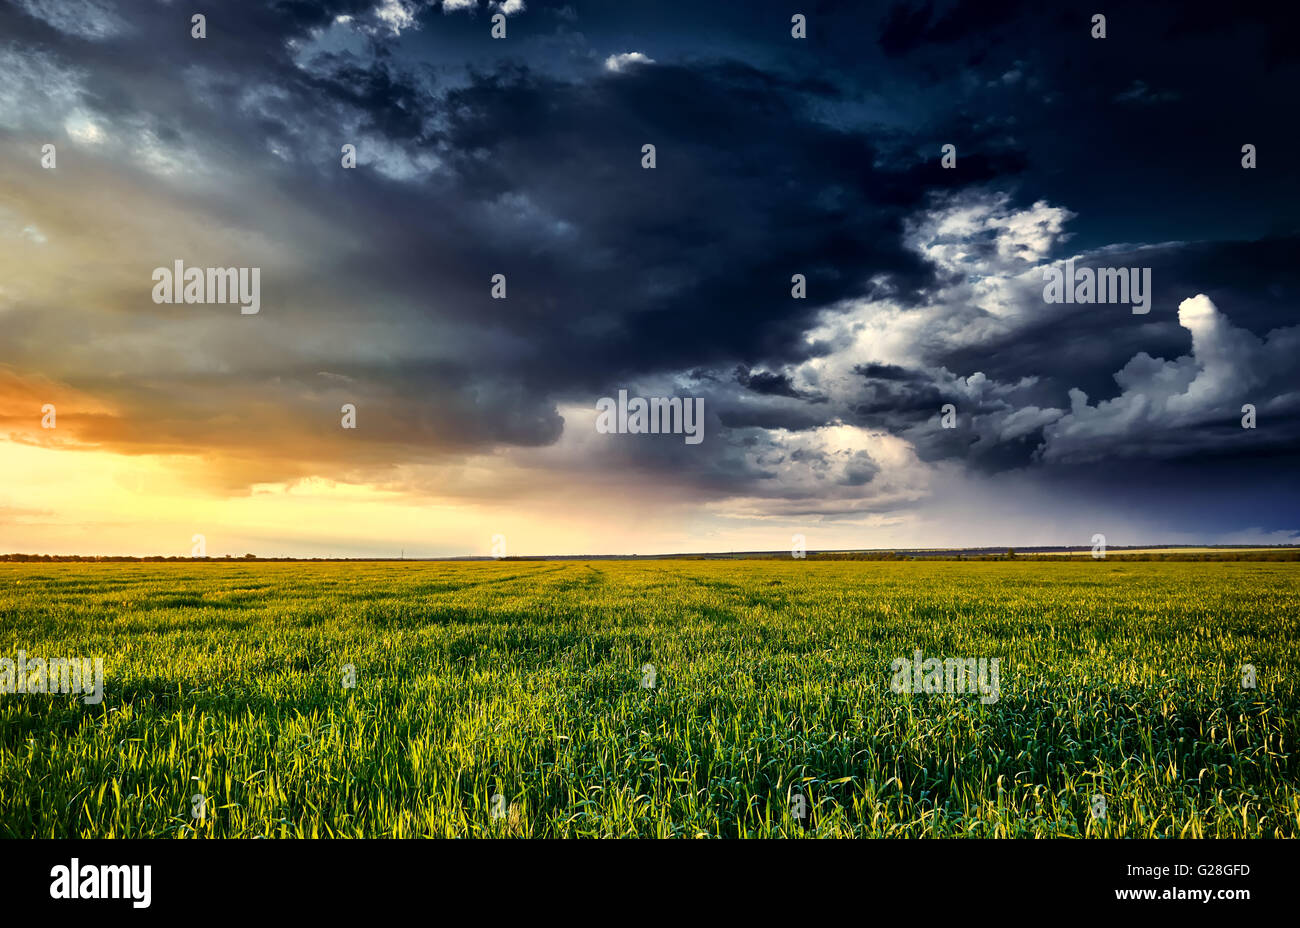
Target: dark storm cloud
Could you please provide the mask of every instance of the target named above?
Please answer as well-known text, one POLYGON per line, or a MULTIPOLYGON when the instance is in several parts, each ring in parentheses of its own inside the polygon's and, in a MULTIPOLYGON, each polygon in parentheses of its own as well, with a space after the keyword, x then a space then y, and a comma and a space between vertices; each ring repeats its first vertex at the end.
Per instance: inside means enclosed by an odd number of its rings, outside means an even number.
POLYGON ((919 4, 901 3, 893 6, 879 38, 880 47, 889 55, 902 55, 924 46, 941 45, 976 37, 986 37, 988 33, 1008 24, 1027 5, 1019 0, 962 0, 945 8, 928 1, 919 4))
POLYGON ((909 371, 894 365, 869 364, 857 366, 854 370, 864 378, 859 399, 854 409, 864 422, 871 423, 873 418, 894 416, 903 421, 914 419, 918 413, 923 417, 930 416, 945 403, 961 399, 958 394, 935 383, 931 376, 921 371, 909 371))
POLYGON ((1139 249, 1120 248, 1078 259, 1078 267, 1115 266, 1152 268, 1154 298, 1149 316, 1133 315, 1128 305, 1085 304, 1066 307, 1042 303, 1037 285, 1022 293, 1018 323, 954 351, 930 340, 923 368, 872 364, 855 367, 862 380, 847 400, 845 420, 907 436, 923 460, 959 459, 982 472, 1036 465, 1055 467, 1069 461, 1198 459, 1206 470, 1222 469, 1233 458, 1255 461, 1263 469, 1284 465, 1300 451, 1300 430, 1293 424, 1300 394, 1295 365, 1286 359, 1293 345, 1300 348, 1300 330, 1283 310, 1297 301, 1294 239, 1255 242, 1178 244, 1139 249), (1243 404, 1250 403, 1269 424, 1260 430, 1242 429, 1243 404), (940 407, 950 402, 959 412, 954 428, 936 428, 940 407))
POLYGON ((816 309, 860 291, 871 274, 888 273, 906 287, 925 283, 927 270, 897 239, 904 204, 883 204, 877 191, 915 204, 922 188, 900 197, 898 178, 871 166, 876 155, 869 132, 840 132, 814 121, 805 109, 804 90, 742 65, 645 66, 580 85, 560 84, 525 71, 488 74, 449 95, 450 125, 445 138, 457 196, 479 208, 520 198, 519 212, 537 211, 531 238, 441 242, 468 271, 462 303, 538 340, 535 366, 559 381, 577 376, 567 358, 582 356, 586 385, 595 386, 608 378, 699 364, 789 362, 807 355, 801 336, 816 309), (483 307, 481 280, 509 268, 516 283, 510 303, 483 307), (792 273, 807 275, 810 299, 796 302, 790 294, 792 273), (642 143, 656 144, 658 168, 646 172, 638 164, 642 143))
POLYGON ((735 374, 738 383, 755 393, 772 396, 783 396, 796 398, 801 395, 794 388, 789 375, 775 373, 767 371, 748 371, 743 365, 737 367, 735 374))
POLYGON ((1177 322, 1177 304, 1196 293, 1206 293, 1236 325, 1262 336, 1276 326, 1294 324, 1288 309, 1300 304, 1300 272, 1293 257, 1300 252, 1300 237, 1288 237, 1246 242, 1181 243, 1140 249, 1117 249, 1076 261, 1078 267, 1150 267, 1153 292, 1149 314, 1135 316, 1126 305, 1077 305, 1065 314, 1045 306, 1039 312, 1042 322, 1028 322, 1003 337, 953 351, 938 351, 928 360, 955 371, 980 370, 993 380, 1012 381, 1028 375, 1041 379, 1037 398, 1064 400, 1064 390, 1076 386, 1095 398, 1107 399, 1119 392, 1112 375, 1140 351, 1171 359, 1190 352, 1191 334, 1177 322))
MULTIPOLYGON (((748 16, 695 4, 657 4, 653 10, 530 3, 505 43, 488 39, 484 3, 473 16, 420 5, 399 29, 375 2, 232 4, 209 12, 209 39, 188 39, 190 10, 125 6, 87 26, 36 1, 0 11, 8 47, 87 76, 76 103, 126 139, 150 134, 165 151, 194 150, 223 180, 207 191, 171 176, 156 182, 197 221, 286 244, 289 255, 265 255, 269 308, 256 345, 217 335, 187 336, 178 366, 134 387, 86 376, 125 411, 89 436, 100 443, 178 450, 201 439, 251 455, 265 436, 298 441, 299 460, 275 465, 292 474, 558 442, 563 405, 585 406, 620 389, 704 396, 710 440, 698 450, 666 439, 605 448, 623 466, 692 482, 701 498, 731 494, 802 501, 797 512, 873 511, 861 492, 881 482, 882 464, 831 433, 844 425, 904 437, 922 461, 956 460, 981 470, 1074 468, 1090 451, 1151 461, 1268 454, 1278 463, 1296 449, 1290 427, 1273 427, 1252 446, 1236 441, 1230 391, 1188 413, 1170 433, 1131 427, 1098 404, 1133 403, 1163 378, 1191 378, 1192 333, 1176 317, 1181 301, 1205 293, 1232 326, 1260 339, 1291 320, 1297 301, 1294 128, 1258 90, 1295 70, 1277 59, 1269 20, 1234 22, 1213 49, 1210 9, 1169 3, 1111 15, 1107 40, 1089 39, 1090 7, 1044 10, 1019 2, 904 3, 867 12, 852 4, 812 4, 807 46, 788 39, 790 11, 780 4, 753 5, 748 16), (1045 202, 1075 211, 1069 246, 1091 264, 1151 266, 1155 291, 1149 317, 1114 306, 1038 309, 1018 290, 1013 314, 986 312, 969 293, 941 302, 964 278, 996 277, 1007 227, 976 229, 962 245, 968 266, 946 266, 908 240, 909 223, 965 189, 1004 192, 1019 207, 1045 202), (876 302, 933 315, 907 364, 849 358, 850 386, 837 396, 798 372, 852 348, 808 335, 830 314, 876 302), (317 432, 349 398, 362 403, 371 443, 341 446, 317 432), (1259 174, 1236 166, 1243 140, 1262 145, 1259 174), (604 57, 634 52, 654 61, 608 69, 604 57), (358 145, 358 170, 339 169, 341 144, 358 145), (944 403, 961 411, 957 429, 936 427, 944 403), (957 145, 958 170, 940 167, 939 146, 957 145), (489 297, 494 274, 507 276, 508 299, 489 297), (807 275, 808 299, 791 298, 794 273, 807 275), (240 372, 216 396, 212 370, 240 372), (656 145, 657 169, 641 169, 643 144, 656 145), (239 401, 247 418, 232 425, 222 412, 239 401), (150 422, 147 410, 162 405, 177 413, 150 422)), ((1272 367, 1253 384, 1272 427, 1290 413, 1295 376, 1272 367)), ((32 332, 2 360, 35 362, 37 306, 11 313, 12 331, 32 332)), ((1285 338, 1235 356, 1273 363, 1285 338)), ((141 158, 103 154, 138 182, 141 158)), ((158 322, 157 306, 129 311, 158 322)))
POLYGON ((1279 53, 1297 24, 1294 12, 1261 6, 1238 9, 1205 0, 1155 0, 1110 11, 1075 2, 1045 6, 1012 2, 905 2, 893 4, 882 23, 879 45, 894 79, 906 75, 940 141, 955 141, 952 134, 965 125, 1000 125, 1026 158, 1020 180, 1031 195, 1077 208, 1086 204, 1074 226, 1077 243, 1089 249, 1117 242, 1256 238, 1300 203, 1300 174, 1279 163, 1252 173, 1236 170, 1243 142, 1280 153, 1300 146, 1300 123, 1275 117, 1275 90, 1300 80, 1300 58, 1279 53), (1107 38, 1091 38, 1091 19, 1098 12, 1107 16, 1107 38), (1148 88, 1141 106, 1123 98, 1136 88, 1148 88))

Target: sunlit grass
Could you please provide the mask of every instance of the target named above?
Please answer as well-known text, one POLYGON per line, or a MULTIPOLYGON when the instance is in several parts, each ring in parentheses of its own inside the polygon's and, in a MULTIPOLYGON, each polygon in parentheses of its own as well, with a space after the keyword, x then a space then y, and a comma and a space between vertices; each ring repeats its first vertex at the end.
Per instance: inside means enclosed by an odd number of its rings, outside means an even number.
POLYGON ((1300 565, 1267 563, 823 562, 774 561, 532 562, 357 564, 0 565, 0 655, 103 657, 107 695, 97 707, 68 696, 0 695, 0 834, 15 836, 1028 836, 1295 836, 1300 830, 1297 745, 1300 565), (1001 657, 1001 699, 985 706, 977 696, 893 694, 889 662, 919 648, 928 656, 1001 657), (1241 688, 1241 666, 1256 667, 1257 689, 1241 688), (207 797, 203 820, 190 816, 195 793, 207 797), (802 822, 789 814, 798 794, 810 812, 802 822), (645 663, 655 666, 655 689, 641 686, 645 663), (356 687, 343 688, 344 664, 355 666, 356 687), (504 818, 491 815, 497 792, 509 805, 504 818), (1090 813, 1095 794, 1105 796, 1105 818, 1090 813))

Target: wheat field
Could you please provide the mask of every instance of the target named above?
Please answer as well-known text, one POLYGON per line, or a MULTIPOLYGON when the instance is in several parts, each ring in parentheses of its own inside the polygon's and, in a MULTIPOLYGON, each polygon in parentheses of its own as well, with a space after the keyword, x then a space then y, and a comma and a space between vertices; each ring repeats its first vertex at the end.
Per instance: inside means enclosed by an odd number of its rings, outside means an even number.
POLYGON ((963 836, 1295 837, 1300 830, 1298 723, 1300 565, 1286 563, 830 562, 792 560, 0 564, 0 656, 103 658, 103 701, 88 705, 75 694, 0 693, 0 834, 7 836, 197 837, 506 836, 734 837, 963 836), (998 658, 1001 670, 996 702, 965 693, 900 693, 891 688, 891 662, 919 652, 939 658, 998 658), (1244 666, 1253 667, 1255 687, 1243 686, 1244 666))

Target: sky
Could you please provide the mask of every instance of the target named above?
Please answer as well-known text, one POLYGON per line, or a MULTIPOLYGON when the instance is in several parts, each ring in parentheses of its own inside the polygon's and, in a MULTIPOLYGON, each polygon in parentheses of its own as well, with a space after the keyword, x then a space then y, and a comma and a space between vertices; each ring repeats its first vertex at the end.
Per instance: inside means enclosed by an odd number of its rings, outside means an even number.
POLYGON ((1054 545, 1299 543, 1300 169, 1292 96, 1300 70, 1282 14, 1180 0, 1110 10, 1099 38, 1095 5, 1006 2, 602 2, 355 0, 183 4, 142 0, 10 0, 0 13, 0 553, 189 555, 280 556, 616 554, 790 549, 797 534, 810 549, 1054 545), (1149 276, 1147 313, 1125 302, 1049 301, 1044 280, 1067 263, 1149 276), (621 394, 702 405, 700 438, 609 429, 600 402, 621 394), (181 268, 257 268, 256 312, 201 291, 194 302, 159 301, 158 271, 181 268))

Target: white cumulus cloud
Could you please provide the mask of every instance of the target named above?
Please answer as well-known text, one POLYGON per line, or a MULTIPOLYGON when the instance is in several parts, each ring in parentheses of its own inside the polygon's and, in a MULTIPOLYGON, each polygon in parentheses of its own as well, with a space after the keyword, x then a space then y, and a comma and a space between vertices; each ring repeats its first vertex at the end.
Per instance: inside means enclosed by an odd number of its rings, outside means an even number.
POLYGON ((1300 350, 1300 326, 1276 329, 1263 339, 1233 325, 1206 295, 1198 294, 1179 303, 1178 322, 1192 334, 1192 353, 1167 362, 1140 351, 1113 377, 1122 390, 1119 396, 1091 405, 1082 389, 1070 390, 1071 410, 1045 429, 1040 454, 1044 460, 1086 461, 1106 456, 1143 456, 1177 447, 1193 447, 1197 441, 1194 427, 1219 419, 1240 417, 1242 405, 1250 403, 1262 408, 1275 397, 1264 386, 1286 376, 1300 350))
POLYGON ((608 56, 603 64, 608 71, 619 72, 631 66, 653 64, 655 60, 640 52, 629 52, 608 56))

